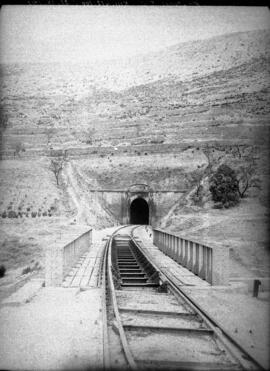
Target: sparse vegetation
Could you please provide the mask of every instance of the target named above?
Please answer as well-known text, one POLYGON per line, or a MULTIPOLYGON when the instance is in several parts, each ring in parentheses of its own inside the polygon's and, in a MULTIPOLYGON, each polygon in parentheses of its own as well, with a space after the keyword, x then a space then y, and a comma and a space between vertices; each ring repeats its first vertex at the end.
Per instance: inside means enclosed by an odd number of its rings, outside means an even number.
POLYGON ((42 268, 39 262, 37 260, 34 264, 34 259, 32 259, 31 262, 32 264, 29 266, 25 267, 22 271, 22 275, 24 275, 35 271, 39 271, 42 268))

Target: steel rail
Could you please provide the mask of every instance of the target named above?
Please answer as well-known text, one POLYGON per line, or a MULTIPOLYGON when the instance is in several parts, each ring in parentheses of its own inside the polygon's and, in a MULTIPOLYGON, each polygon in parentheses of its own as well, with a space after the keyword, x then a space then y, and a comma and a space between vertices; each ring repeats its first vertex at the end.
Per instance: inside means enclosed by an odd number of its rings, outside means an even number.
POLYGON ((141 227, 137 226, 132 229, 131 234, 131 239, 139 249, 147 258, 158 272, 160 272, 160 279, 163 283, 166 282, 172 290, 176 296, 180 296, 207 324, 214 331, 216 336, 233 356, 239 361, 241 365, 244 369, 259 370, 264 370, 266 369, 242 346, 238 342, 227 330, 204 309, 193 299, 177 285, 164 269, 157 267, 147 252, 143 250, 134 236, 134 230, 141 227), (231 344, 238 349, 238 352, 233 348, 231 344), (257 368, 250 368, 250 363, 254 365, 251 365, 257 368), (242 354, 238 354, 240 350, 242 354))
POLYGON ((102 305, 103 311, 103 365, 106 370, 111 369, 111 361, 109 347, 108 323, 107 312, 107 304, 106 299, 107 293, 106 284, 107 282, 109 287, 108 294, 111 296, 114 314, 116 319, 117 327, 125 357, 128 364, 132 370, 137 370, 137 365, 131 353, 122 324, 118 308, 112 274, 111 250, 112 244, 113 239, 120 230, 128 227, 128 225, 120 227, 110 235, 109 239, 106 243, 104 256, 103 269, 103 290, 102 294, 103 301, 102 305))
POLYGON ((103 367, 105 370, 109 370, 111 362, 110 358, 109 347, 109 339, 107 323, 107 316, 106 295, 106 272, 107 266, 106 261, 107 263, 108 247, 109 241, 107 241, 105 247, 104 251, 102 265, 103 263, 102 272, 102 308, 103 330, 103 367))

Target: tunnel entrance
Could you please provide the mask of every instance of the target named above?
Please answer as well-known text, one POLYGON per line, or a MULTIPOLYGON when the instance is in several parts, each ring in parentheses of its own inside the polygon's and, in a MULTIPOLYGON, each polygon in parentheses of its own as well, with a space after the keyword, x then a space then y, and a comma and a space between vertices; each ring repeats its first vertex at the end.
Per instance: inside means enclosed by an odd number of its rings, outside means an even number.
POLYGON ((142 198, 135 198, 137 199, 133 200, 130 206, 130 224, 149 224, 149 207, 147 202, 142 198))

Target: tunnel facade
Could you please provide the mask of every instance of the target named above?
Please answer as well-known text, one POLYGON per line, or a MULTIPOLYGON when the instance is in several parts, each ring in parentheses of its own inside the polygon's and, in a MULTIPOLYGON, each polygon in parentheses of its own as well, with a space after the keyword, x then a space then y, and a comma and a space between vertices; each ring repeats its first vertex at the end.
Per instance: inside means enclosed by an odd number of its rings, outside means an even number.
POLYGON ((148 225, 149 223, 149 207, 147 201, 143 198, 142 197, 138 197, 133 200, 130 205, 130 218, 129 223, 132 224, 144 224, 148 225))
POLYGON ((180 199, 184 193, 183 192, 167 191, 155 191, 146 184, 133 184, 125 190, 117 191, 107 190, 96 192, 92 192, 92 199, 103 207, 104 214, 98 214, 101 225, 112 225, 112 220, 116 220, 120 224, 148 224, 154 226, 158 226, 163 217, 165 217, 170 210, 180 199), (105 219, 107 224, 103 223, 105 219))

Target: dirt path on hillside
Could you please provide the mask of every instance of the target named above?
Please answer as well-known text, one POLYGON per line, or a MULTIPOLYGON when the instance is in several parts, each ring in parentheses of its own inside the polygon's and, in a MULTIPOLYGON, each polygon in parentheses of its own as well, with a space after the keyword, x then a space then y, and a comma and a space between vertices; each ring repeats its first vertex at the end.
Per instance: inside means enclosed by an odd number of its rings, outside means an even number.
POLYGON ((75 205, 77 209, 77 215, 76 219, 78 223, 83 224, 89 224, 89 221, 87 216, 85 212, 86 203, 85 201, 77 191, 78 187, 77 181, 74 176, 72 167, 71 163, 68 163, 65 168, 65 175, 67 179, 67 190, 75 205))
POLYGON ((111 225, 117 224, 114 216, 109 209, 104 207, 102 200, 98 199, 97 194, 90 194, 88 190, 89 186, 86 179, 79 174, 75 168, 72 163, 68 163, 66 167, 63 175, 64 175, 68 193, 75 205, 77 210, 77 215, 76 219, 78 224, 85 224, 93 226, 98 229, 107 227, 111 225))

